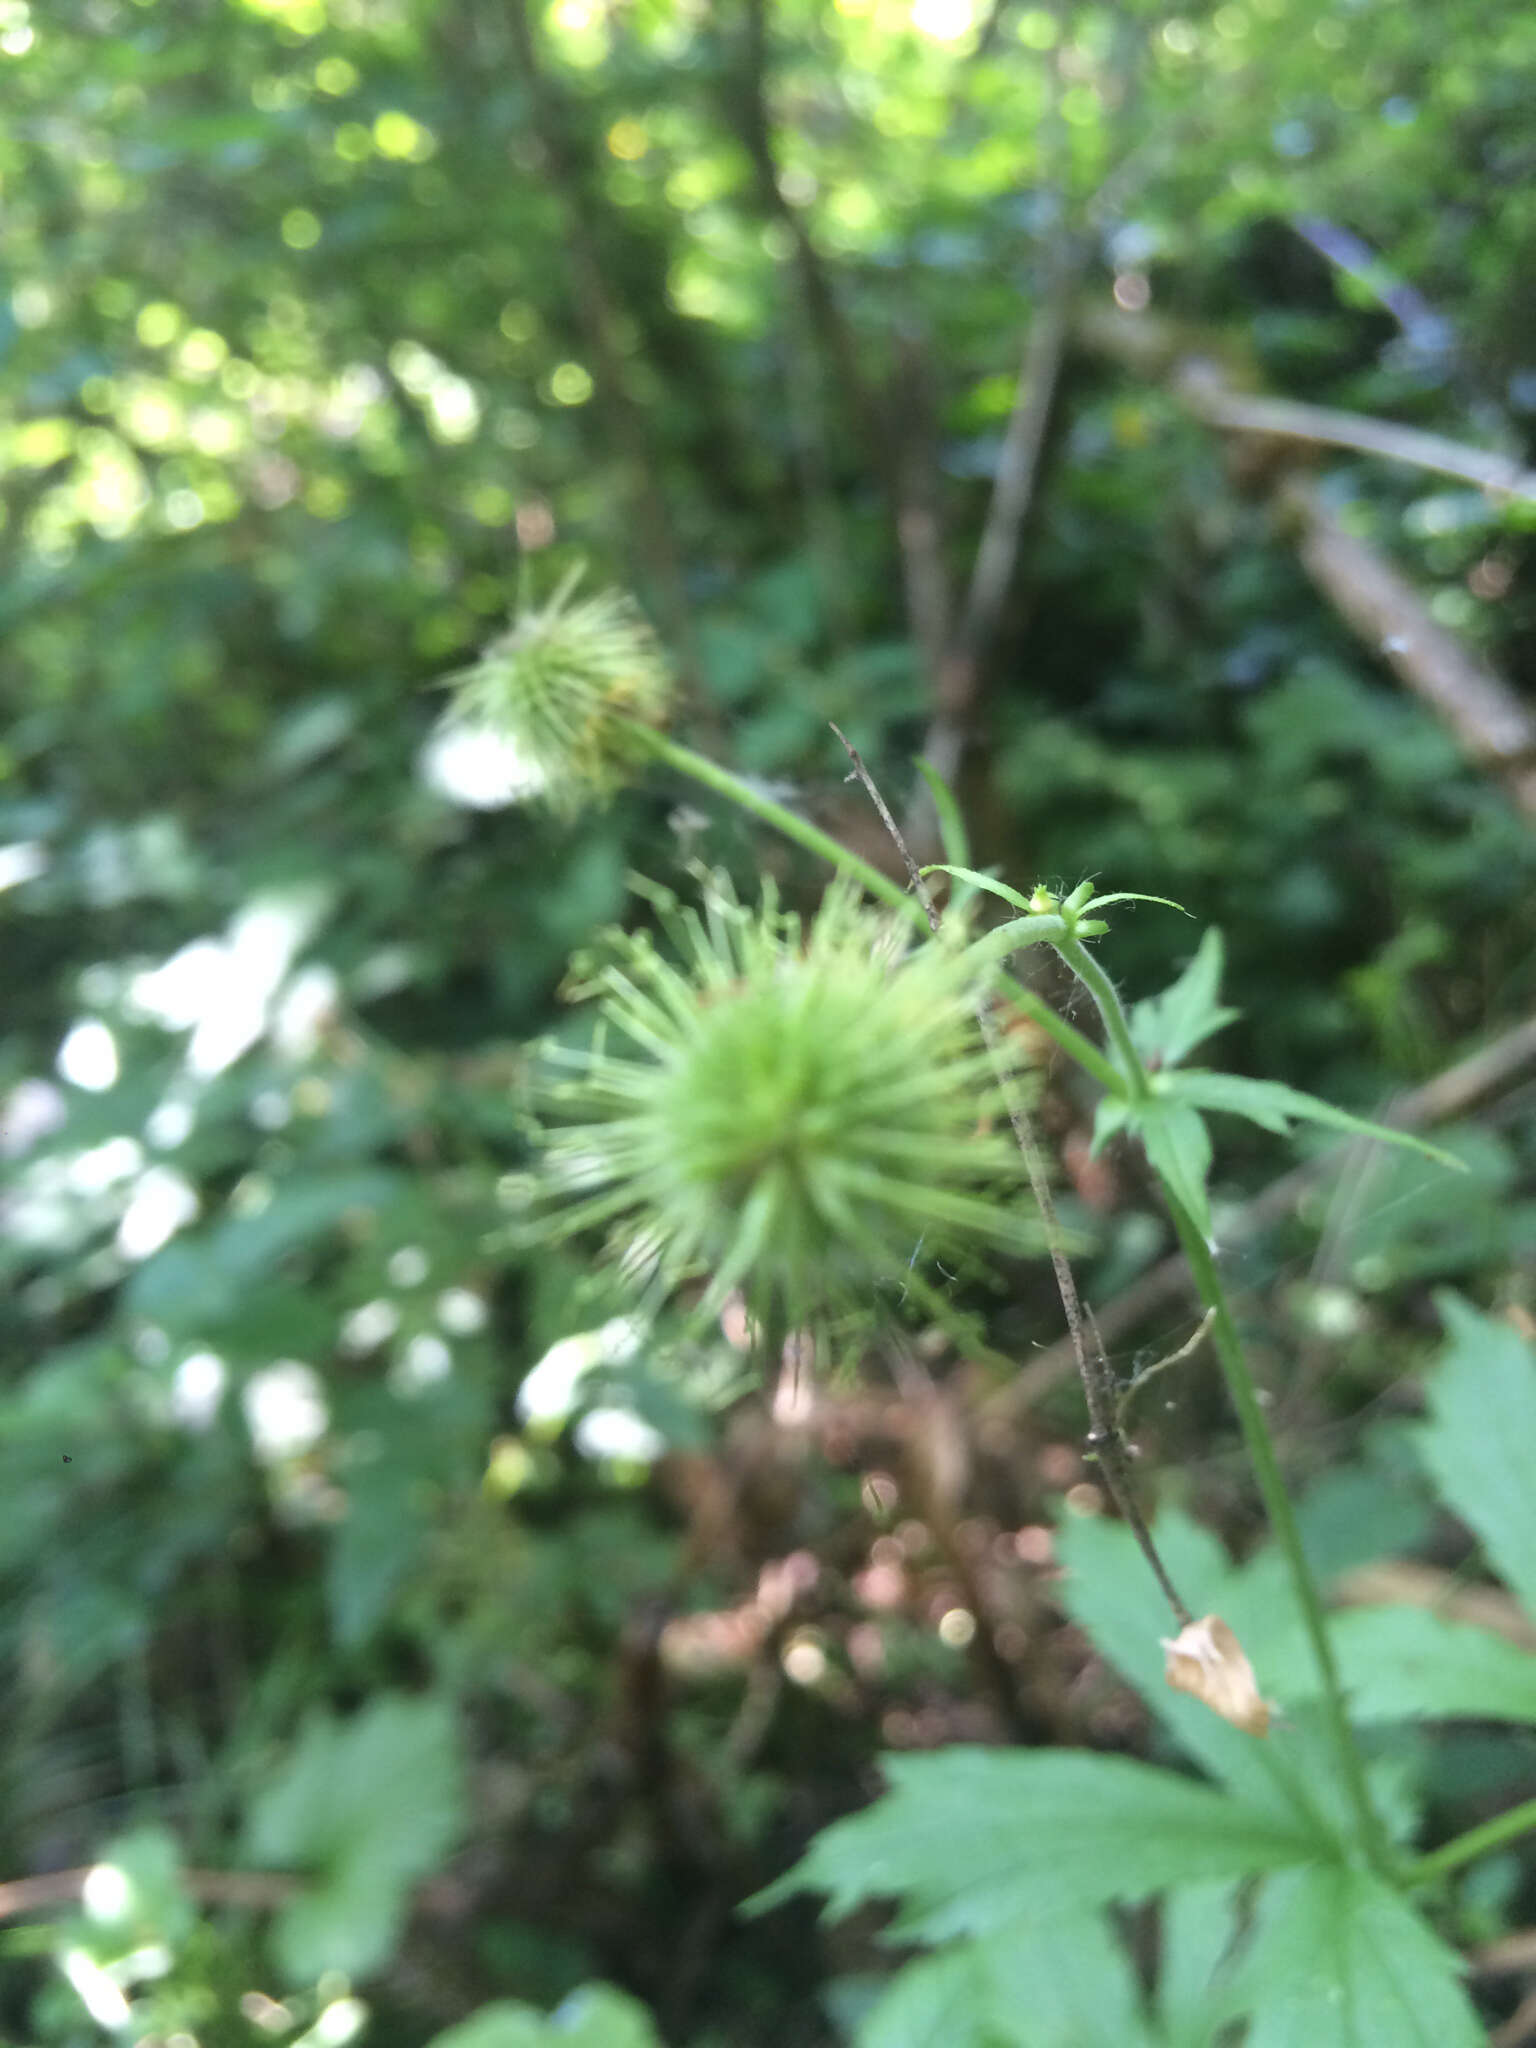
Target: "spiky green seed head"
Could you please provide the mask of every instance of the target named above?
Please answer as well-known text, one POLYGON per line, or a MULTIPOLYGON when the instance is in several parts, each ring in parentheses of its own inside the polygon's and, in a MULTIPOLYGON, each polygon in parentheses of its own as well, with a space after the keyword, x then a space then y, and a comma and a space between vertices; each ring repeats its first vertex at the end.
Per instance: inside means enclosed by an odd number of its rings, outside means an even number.
POLYGON ((797 1324, 872 1303, 876 1287, 908 1288, 931 1310, 933 1266, 984 1244, 1016 1251, 1038 1249, 1038 1228, 1017 1196, 1022 1172, 1000 1105, 998 1080, 974 1018, 974 963, 938 943, 917 946, 837 884, 808 924, 768 901, 752 912, 712 885, 702 912, 673 913, 682 960, 665 959, 646 938, 627 937, 599 981, 602 1024, 590 1048, 557 1055, 569 1077, 551 1091, 543 1172, 545 1229, 560 1235, 600 1226, 615 1253, 665 1291, 688 1278, 707 1278, 702 1315, 740 1286, 755 1312, 797 1324))
POLYGON ((607 796, 633 776, 641 756, 635 727, 663 725, 673 698, 673 683, 657 638, 632 598, 613 590, 576 598, 580 569, 569 574, 543 606, 522 607, 505 632, 492 641, 473 665, 446 680, 453 696, 440 724, 447 735, 481 737, 506 767, 507 786, 518 795, 538 795, 567 813, 607 796))

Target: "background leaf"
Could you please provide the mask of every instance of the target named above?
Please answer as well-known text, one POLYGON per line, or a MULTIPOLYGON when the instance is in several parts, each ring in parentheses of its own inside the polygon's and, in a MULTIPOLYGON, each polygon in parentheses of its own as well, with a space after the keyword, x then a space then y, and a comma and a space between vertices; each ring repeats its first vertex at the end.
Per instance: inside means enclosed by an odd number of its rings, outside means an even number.
MULTIPOLYGON (((1346 1610, 1331 1618, 1330 1628, 1353 1720, 1363 1723, 1460 1717, 1518 1722, 1536 1722, 1536 1655, 1483 1628, 1451 1622, 1424 1608, 1404 1604, 1346 1610)), ((1308 1690, 1304 1677, 1295 1690, 1300 1697, 1308 1690)))
POLYGON ((1478 1536, 1492 1568, 1509 1584, 1529 1614, 1536 1617, 1536 1489, 1530 1484, 1529 1449, 1536 1440, 1536 1352, 1507 1322, 1481 1314, 1447 1291, 1435 1297, 1450 1341, 1425 1386, 1431 1420, 1415 1438, 1420 1455, 1447 1503, 1478 1536))
POLYGON ((1179 1887, 1162 1899, 1160 1910, 1161 1943, 1155 2002, 1165 2048, 1206 2048, 1227 2020, 1220 1972, 1236 1941, 1240 1922, 1238 1889, 1228 1884, 1179 1887))
POLYGON ((246 1855, 257 1865, 314 1872, 316 1880, 280 1912, 275 1936, 284 1968, 295 1981, 311 1980, 328 1969, 363 1975, 390 1951, 411 1884, 437 1865, 463 1824, 462 1790, 454 1716, 447 1701, 382 1694, 345 1722, 326 1712, 311 1714, 295 1747, 251 1805, 245 1836, 246 1855))
POLYGON ((1272 1552, 1263 1551, 1243 1570, 1232 1566, 1215 1537, 1178 1511, 1164 1508, 1154 1521, 1153 1534, 1173 1581, 1196 1614, 1217 1612, 1236 1633, 1255 1670, 1260 1690, 1283 1710, 1266 1739, 1258 1740, 1225 1722, 1201 1703, 1166 1686, 1160 1636, 1176 1630, 1159 1616, 1157 1598, 1134 1538, 1126 1525, 1100 1517, 1073 1517, 1062 1530, 1058 1549, 1067 1574, 1062 1591, 1068 1611, 1086 1628, 1101 1652, 1138 1691, 1184 1753, 1193 1758, 1252 1809, 1271 1815, 1277 1824, 1312 1831, 1318 1853, 1330 1853, 1331 1838, 1351 1828, 1350 1809, 1334 1765, 1328 1740, 1307 1711, 1291 1715, 1288 1676, 1308 1657, 1290 1587, 1272 1552))
POLYGON ((1131 1034, 1144 1060, 1164 1068, 1178 1065, 1194 1047, 1236 1019, 1241 1013, 1218 1002, 1225 953, 1220 932, 1214 928, 1207 930, 1183 975, 1159 995, 1136 1002, 1130 1012, 1131 1034))
POLYGON ((659 2038, 645 2008, 629 1996, 608 1985, 596 1984, 578 1988, 547 2018, 529 2005, 502 2000, 483 2007, 469 2018, 433 2036, 427 2048, 659 2048, 659 2038))

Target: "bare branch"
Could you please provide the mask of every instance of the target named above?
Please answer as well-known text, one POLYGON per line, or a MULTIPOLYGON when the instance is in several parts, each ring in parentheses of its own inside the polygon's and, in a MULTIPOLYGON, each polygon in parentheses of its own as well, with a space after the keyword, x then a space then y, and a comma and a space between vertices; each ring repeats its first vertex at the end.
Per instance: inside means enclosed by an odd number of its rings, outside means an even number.
POLYGON ((1288 400, 1249 395, 1230 390, 1212 364, 1192 361, 1181 368, 1175 387, 1193 412, 1211 424, 1227 429, 1349 449, 1452 477, 1499 496, 1536 502, 1536 472, 1505 455, 1381 419, 1288 400))
MULTIPOLYGON (((1536 717, 1495 671, 1434 619, 1422 597, 1388 559, 1340 525, 1315 487, 1293 474, 1274 487, 1276 500, 1297 531, 1298 554, 1307 573, 1354 631, 1444 723, 1473 760, 1497 773, 1521 811, 1536 817, 1536 717)), ((1462 476, 1482 488, 1536 499, 1536 471, 1525 470, 1501 457, 1379 421, 1234 392, 1215 363, 1178 354, 1178 329, 1141 316, 1111 320, 1089 317, 1082 331, 1099 346, 1147 374, 1163 374, 1196 416, 1227 431, 1356 447, 1462 476)))
MULTIPOLYGON (((301 1887, 302 1879, 283 1873, 191 1869, 182 1871, 180 1880, 190 1894, 203 1905, 243 1907, 261 1911, 277 1909, 291 1899, 301 1887)), ((79 1867, 0 1883, 0 1921, 74 1902, 80 1899, 91 1868, 79 1867)))
MULTIPOLYGON (((969 724, 981 685, 981 678, 1015 568, 1021 532, 1034 499, 1048 428, 1054 409, 1069 330, 1071 297, 1081 263, 1074 253, 1061 254, 1055 280, 1031 322, 1010 417, 962 614, 936 666, 935 708, 921 752, 944 781, 953 783, 961 766, 969 724)), ((928 814, 926 792, 919 795, 910 821, 915 831, 928 814)))
POLYGON ((928 354, 917 335, 909 333, 899 338, 898 408, 903 424, 895 476, 897 536, 909 625, 922 654, 930 686, 938 693, 949 641, 950 590, 943 558, 934 383, 928 354))
POLYGON ((1536 718, 1495 672, 1434 620, 1421 596, 1390 562, 1339 524, 1314 488, 1293 478, 1282 491, 1282 504, 1300 523, 1299 555, 1305 569, 1355 631, 1389 663, 1412 692, 1435 712, 1473 760, 1497 772, 1522 810, 1536 816, 1536 718))
POLYGON ((805 324, 822 346, 864 460, 871 466, 884 493, 895 528, 909 628, 922 655, 931 686, 937 691, 948 627, 949 596, 940 547, 937 496, 927 430, 933 413, 916 344, 907 343, 902 368, 908 403, 900 408, 901 430, 864 375, 857 338, 841 309, 830 273, 803 214, 784 194, 775 153, 769 99, 768 0, 745 0, 743 56, 736 100, 740 137, 753 165, 760 209, 788 232, 805 324))

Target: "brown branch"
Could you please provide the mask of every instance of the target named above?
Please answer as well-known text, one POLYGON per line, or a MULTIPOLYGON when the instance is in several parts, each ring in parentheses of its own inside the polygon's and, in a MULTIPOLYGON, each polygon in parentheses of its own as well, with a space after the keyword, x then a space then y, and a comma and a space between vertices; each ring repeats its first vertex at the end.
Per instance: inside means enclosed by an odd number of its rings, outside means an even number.
POLYGON ((1536 1971, 1536 1928, 1526 1928, 1501 1937, 1474 1950, 1469 1960, 1473 1972, 1480 1975, 1497 1975, 1520 1974, 1536 1971))
MULTIPOLYGON (((1536 1017, 1532 1017, 1419 1087, 1403 1094, 1388 1106, 1381 1121, 1404 1131, 1428 1127, 1466 1113, 1501 1090, 1536 1062, 1536 1017)), ((1193 1286, 1182 1254, 1166 1258, 1094 1313, 1105 1342, 1114 1343, 1174 1301, 1193 1297, 1193 1286)), ((1340 1171, 1360 1150, 1351 1144, 1290 1170, 1257 1195, 1224 1228, 1226 1245, 1240 1244, 1293 1213, 1298 1201, 1327 1174, 1340 1171)), ((983 1414, 1015 1418, 1071 1374, 1075 1361, 1071 1347, 1059 1342, 1035 1357, 1017 1376, 984 1404, 983 1414)))
MULTIPOLYGON (((1021 536, 1036 495, 1072 324, 1072 301, 1088 255, 1087 226, 1110 199, 1115 172, 1072 221, 1066 209, 1070 144, 1061 111, 1063 81, 1059 56, 1052 63, 1050 105, 1045 125, 1059 170, 1054 182, 1064 221, 1047 253, 1047 280, 1029 328, 1012 407, 965 601, 939 676, 935 710, 924 744, 924 757, 948 781, 956 777, 1016 562, 1021 536)), ((1124 134, 1143 79, 1147 25, 1122 12, 1106 85, 1116 130, 1124 134)), ((928 817, 920 801, 916 814, 928 817)))
POLYGON ((1472 760, 1496 772, 1523 813, 1536 817, 1536 718, 1495 671, 1435 622, 1421 596, 1389 561, 1341 526, 1313 487, 1294 477, 1282 488, 1281 503, 1299 525, 1298 553, 1306 571, 1356 633, 1387 660, 1411 692, 1432 709, 1472 760))
POLYGON ((940 695, 950 633, 950 588, 943 557, 934 381, 927 352, 916 334, 906 334, 899 340, 898 407, 904 426, 896 469, 896 526, 909 628, 921 652, 931 688, 940 695))
POLYGON ((801 210, 790 203, 783 190, 774 148, 769 102, 768 0, 745 0, 742 72, 734 99, 740 136, 753 168, 760 210, 787 230, 792 250, 797 287, 807 326, 825 352, 863 455, 880 483, 895 527, 909 630, 922 655, 932 688, 937 690, 947 633, 949 597, 941 553, 936 490, 928 441, 933 406, 915 344, 906 344, 901 377, 911 404, 897 407, 902 433, 864 375, 857 338, 839 304, 830 273, 801 210))
MULTIPOLYGON (((192 1869, 180 1872, 180 1882, 193 1898, 203 1905, 242 1907, 263 1911, 278 1909, 296 1894, 302 1880, 283 1873, 228 1871, 192 1869)), ((91 1867, 80 1867, 0 1883, 0 1920, 75 1902, 81 1897, 91 1867)))
POLYGON ((1019 535, 1033 501, 1046 434, 1064 359, 1071 299, 1081 263, 1073 253, 1059 263, 1057 273, 1031 323, 1014 400, 959 629, 960 648, 974 663, 982 658, 994 636, 1016 556, 1019 535))
POLYGON ((1536 1652, 1536 1625, 1512 1595, 1495 1586, 1467 1583, 1451 1571, 1400 1558, 1392 1558, 1357 1568, 1346 1573, 1331 1589, 1334 1603, 1343 1607, 1407 1606, 1433 1612, 1439 1619, 1494 1634, 1524 1650, 1536 1652))
MULTIPOLYGON (((1301 565, 1348 625, 1438 717, 1473 761, 1497 774, 1521 812, 1536 817, 1536 717, 1491 666, 1435 621, 1419 592, 1387 558, 1340 525, 1314 486, 1292 472, 1275 485, 1276 503, 1295 529, 1301 565)), ((1457 473, 1487 489, 1536 498, 1536 474, 1494 455, 1387 423, 1236 393, 1217 364, 1181 347, 1178 327, 1146 317, 1089 315, 1080 327, 1086 339, 1145 374, 1162 374, 1198 418, 1231 432, 1352 446, 1457 473)))
POLYGON ((960 767, 968 723, 979 691, 982 668, 993 641, 1014 570, 1021 533, 1035 495, 1048 428, 1056 401, 1068 333, 1071 298, 1081 262, 1074 252, 1059 258, 1057 273, 1031 323, 1004 440, 967 593, 955 632, 939 667, 935 714, 924 742, 923 755, 946 781, 952 781, 960 767))
POLYGON ((1189 407, 1208 423, 1232 431, 1263 435, 1349 449, 1455 478, 1499 496, 1536 501, 1536 472, 1510 457, 1380 419, 1284 399, 1252 396, 1229 389, 1209 363, 1189 363, 1179 373, 1176 388, 1189 407))

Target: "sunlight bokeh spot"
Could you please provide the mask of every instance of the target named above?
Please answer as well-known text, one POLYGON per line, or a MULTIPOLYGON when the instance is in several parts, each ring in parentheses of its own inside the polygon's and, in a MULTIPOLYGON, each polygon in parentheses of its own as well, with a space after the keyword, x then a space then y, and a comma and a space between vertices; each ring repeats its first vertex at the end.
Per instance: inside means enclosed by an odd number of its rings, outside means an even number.
POLYGON ((274 1464, 304 1454, 324 1435, 330 1421, 323 1388, 316 1371, 302 1361, 282 1360, 252 1375, 242 1390, 241 1400, 255 1456, 262 1464, 274 1464))
POLYGON ((199 1350, 189 1354, 180 1361, 173 1375, 170 1396, 170 1409, 173 1419, 183 1428, 196 1434, 207 1430, 217 1417, 228 1382, 228 1370, 222 1358, 209 1350, 199 1350))
POLYGON ((970 33, 975 23, 975 9, 972 0, 912 0, 911 17, 913 28, 930 40, 946 44, 960 41, 970 33))
POLYGON ((70 1028, 57 1053, 56 1068, 61 1078, 71 1085, 88 1092, 106 1092, 117 1083, 120 1069, 117 1042, 110 1028, 99 1019, 83 1019, 70 1028))
POLYGON ((196 1190, 184 1176, 170 1168, 158 1165, 149 1167, 138 1180, 119 1225, 115 1241, 119 1253, 132 1264, 152 1256, 199 1213, 200 1203, 196 1190))

